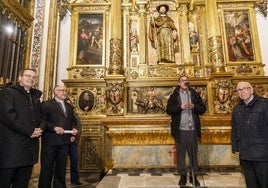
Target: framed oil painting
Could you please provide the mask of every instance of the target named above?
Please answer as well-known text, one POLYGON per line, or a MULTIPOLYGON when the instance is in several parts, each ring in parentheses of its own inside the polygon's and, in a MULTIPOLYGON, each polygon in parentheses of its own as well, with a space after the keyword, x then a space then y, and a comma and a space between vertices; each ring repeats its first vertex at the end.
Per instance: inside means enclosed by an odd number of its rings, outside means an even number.
POLYGON ((94 97, 93 93, 89 90, 86 90, 80 93, 82 94, 79 95, 79 99, 78 103, 79 107, 82 111, 88 112, 89 111, 93 108, 94 104, 94 97))
POLYGON ((104 44, 104 28, 103 13, 85 13, 81 14, 78 14, 77 35, 77 40, 76 61, 76 65, 95 65, 99 66, 104 64, 104 44))
POLYGON ((252 28, 251 24, 251 20, 249 10, 243 10, 236 9, 232 10, 226 10, 223 12, 224 22, 225 35, 226 41, 226 46, 227 58, 228 62, 232 63, 233 62, 252 62, 256 61, 255 59, 254 40, 252 28))

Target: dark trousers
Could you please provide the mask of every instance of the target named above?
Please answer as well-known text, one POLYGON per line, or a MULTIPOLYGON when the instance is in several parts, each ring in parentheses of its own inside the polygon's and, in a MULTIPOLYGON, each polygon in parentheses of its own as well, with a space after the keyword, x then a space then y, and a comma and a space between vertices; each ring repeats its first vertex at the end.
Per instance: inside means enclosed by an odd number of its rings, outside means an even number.
POLYGON ((268 188, 268 162, 256 161, 251 161, 241 160, 241 164, 243 168, 244 171, 247 188, 268 188))
POLYGON ((190 170, 190 174, 191 176, 193 171, 196 176, 198 173, 198 158, 197 154, 198 150, 197 136, 195 130, 189 131, 180 130, 179 133, 178 137, 175 140, 177 156, 177 165, 178 173, 181 175, 187 175, 186 163, 185 158, 186 160, 186 152, 188 153, 190 170))
POLYGON ((33 166, 34 165, 30 165, 30 166, 21 167, 13 168, 0 168, 0 187, 3 188, 28 188, 28 185, 31 177, 33 166))
POLYGON ((66 173, 66 164, 69 145, 65 144, 67 145, 42 145, 41 154, 41 168, 38 186, 40 188, 49 188, 51 187, 52 179, 53 177, 53 184, 54 188, 66 188, 66 181, 65 177, 66 173), (54 173, 54 178, 53 176, 54 173))
POLYGON ((71 142, 69 146, 69 150, 68 153, 70 160, 70 171, 71 173, 70 172, 71 183, 74 183, 79 181, 78 167, 78 146, 77 142, 71 142))

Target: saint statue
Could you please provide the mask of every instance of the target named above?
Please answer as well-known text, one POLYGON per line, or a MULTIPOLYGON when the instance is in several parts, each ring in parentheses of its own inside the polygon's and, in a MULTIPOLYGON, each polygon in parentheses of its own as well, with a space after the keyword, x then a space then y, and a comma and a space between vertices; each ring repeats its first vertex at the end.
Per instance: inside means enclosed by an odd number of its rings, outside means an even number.
POLYGON ((158 63, 174 63, 175 61, 175 48, 174 44, 177 39, 177 30, 174 23, 173 19, 167 15, 168 9, 169 11, 169 6, 165 4, 160 4, 156 9, 159 13, 158 17, 154 18, 151 19, 149 31, 149 38, 151 42, 152 47, 157 49, 158 57, 158 63))

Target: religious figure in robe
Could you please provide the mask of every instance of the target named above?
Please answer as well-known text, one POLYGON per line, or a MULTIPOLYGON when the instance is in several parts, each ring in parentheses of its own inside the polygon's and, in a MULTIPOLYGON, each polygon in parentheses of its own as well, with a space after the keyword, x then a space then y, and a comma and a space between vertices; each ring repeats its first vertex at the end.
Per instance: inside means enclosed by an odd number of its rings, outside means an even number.
POLYGON ((149 31, 149 38, 151 42, 152 47, 156 49, 158 54, 158 63, 174 63, 175 61, 175 45, 174 45, 178 37, 177 36, 177 30, 174 23, 173 19, 167 15, 167 13, 169 9, 168 5, 164 4, 161 4, 156 8, 159 14, 158 17, 154 18, 151 19, 149 31))

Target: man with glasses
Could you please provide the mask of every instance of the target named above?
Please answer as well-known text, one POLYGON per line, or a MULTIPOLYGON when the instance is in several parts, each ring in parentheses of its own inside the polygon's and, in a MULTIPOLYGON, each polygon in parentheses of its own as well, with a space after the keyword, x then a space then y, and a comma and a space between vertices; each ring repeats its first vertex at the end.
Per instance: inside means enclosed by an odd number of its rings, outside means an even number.
POLYGON ((76 127, 76 120, 74 116, 73 108, 70 104, 66 102, 67 94, 67 90, 65 86, 61 85, 54 86, 54 98, 50 100, 46 101, 42 103, 44 119, 46 120, 47 126, 44 132, 42 137, 41 158, 41 168, 38 187, 41 188, 50 188, 53 178, 53 187, 58 188, 66 188, 66 182, 65 178, 66 172, 66 164, 68 152, 70 141, 71 135, 77 135, 78 131, 76 127))
POLYGON ((173 92, 168 100, 166 110, 167 114, 171 115, 171 133, 175 140, 177 156, 177 170, 181 177, 178 183, 181 187, 185 187, 187 180, 187 173, 185 161, 186 153, 187 150, 190 164, 190 171, 189 173, 190 177, 190 181, 195 187, 201 186, 197 178, 198 172, 198 141, 201 137, 201 129, 200 120, 199 116, 205 113, 206 107, 199 94, 191 87, 189 87, 189 78, 184 75, 179 77, 178 85, 173 92))
POLYGON ((255 94, 253 88, 249 82, 239 82, 236 89, 237 93, 240 98, 239 102, 234 108, 232 114, 232 130, 231 134, 232 150, 233 153, 238 155, 245 175, 246 184, 248 188, 268 188, 268 181, 267 177, 268 171, 268 100, 262 97, 255 94))
POLYGON ((33 88, 36 83, 36 71, 32 69, 25 69, 19 72, 18 83, 7 85, 5 89, 0 91, 0 146, 1 150, 0 155, 0 188, 27 188, 32 174, 33 165, 38 162, 39 146, 39 138, 42 134, 45 125, 41 118, 41 107, 40 98, 43 93, 39 90, 33 88))

